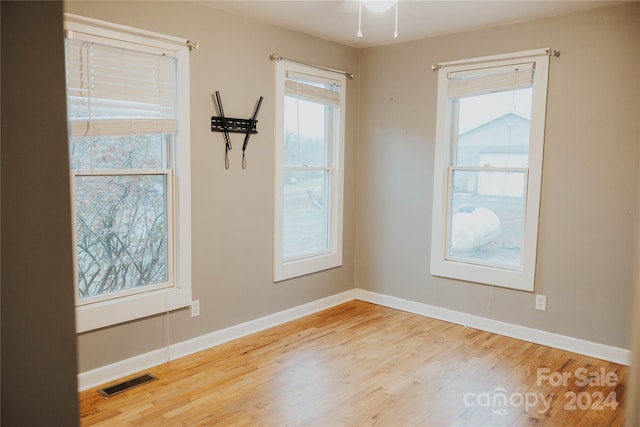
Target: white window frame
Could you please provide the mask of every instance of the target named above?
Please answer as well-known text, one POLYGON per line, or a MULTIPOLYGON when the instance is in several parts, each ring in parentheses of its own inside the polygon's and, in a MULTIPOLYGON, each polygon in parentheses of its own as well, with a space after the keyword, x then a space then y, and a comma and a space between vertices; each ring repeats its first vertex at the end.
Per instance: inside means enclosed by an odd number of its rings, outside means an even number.
MULTIPOLYGON (((172 51, 177 59, 177 77, 176 90, 178 102, 177 109, 178 127, 173 152, 173 170, 161 171, 167 178, 167 215, 168 231, 169 283, 158 286, 150 286, 146 292, 130 294, 126 291, 116 298, 87 303, 79 301, 78 292, 77 252, 74 248, 74 256, 76 308, 76 331, 80 333, 190 306, 192 298, 191 273, 191 199, 190 152, 189 73, 189 49, 186 40, 112 23, 65 13, 64 18, 65 37, 93 41, 117 47, 131 47, 134 43, 138 51, 155 53, 162 51, 172 51)), ((73 219, 74 243, 76 240, 75 213, 73 219)), ((73 175, 71 185, 74 194, 73 175)))
POLYGON ((549 60, 549 49, 534 50, 442 63, 438 72, 438 91, 436 137, 434 171, 434 186, 430 272, 432 275, 533 292, 534 290, 541 185, 549 60), (472 263, 447 257, 446 248, 448 216, 450 212, 450 172, 455 169, 450 134, 452 126, 449 119, 451 109, 448 93, 448 74, 481 68, 510 66, 524 62, 534 63, 533 92, 528 167, 522 170, 525 174, 526 189, 524 210, 523 214, 524 228, 521 250, 521 268, 513 269, 488 264, 472 263))
POLYGON ((275 83, 276 115, 275 138, 276 145, 275 154, 275 172, 274 235, 274 257, 273 280, 277 282, 304 275, 341 266, 342 259, 344 164, 346 85, 346 77, 341 74, 284 60, 276 61, 275 83), (284 146, 285 140, 284 119, 285 86, 286 78, 288 72, 303 74, 320 82, 331 81, 340 86, 339 110, 339 123, 338 138, 328 150, 331 155, 329 167, 311 167, 285 168, 284 161, 284 146), (329 170, 330 193, 329 202, 328 250, 296 258, 285 259, 283 249, 284 176, 285 169, 308 170, 329 170))

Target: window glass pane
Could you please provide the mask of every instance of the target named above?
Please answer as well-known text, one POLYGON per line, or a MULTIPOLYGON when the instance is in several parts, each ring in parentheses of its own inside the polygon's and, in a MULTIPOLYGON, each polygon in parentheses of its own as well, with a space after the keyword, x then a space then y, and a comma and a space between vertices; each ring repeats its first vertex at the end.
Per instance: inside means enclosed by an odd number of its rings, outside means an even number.
POLYGON ((334 120, 336 108, 318 103, 286 96, 284 106, 284 125, 285 129, 284 152, 284 160, 285 166, 328 166, 327 146, 333 136, 330 130, 337 125, 334 120))
POLYGON ((521 250, 524 222, 525 172, 486 172, 453 170, 448 246, 448 257, 476 263, 490 264, 510 268, 517 268, 521 266, 521 250))
POLYGON ((329 202, 329 171, 285 171, 284 176, 283 236, 283 250, 284 258, 298 257, 328 250, 329 202))
POLYGON ((162 169, 167 167, 166 145, 164 141, 170 141, 170 135, 153 134, 149 135, 107 136, 96 137, 70 138, 71 169, 144 169, 151 168, 162 169))
POLYGON ((76 176, 75 181, 75 201, 77 230, 78 282, 80 299, 165 282, 168 278, 166 206, 166 177, 161 175, 128 176, 76 176))
POLYGON ((455 165, 460 166, 524 167, 528 166, 532 93, 532 88, 526 88, 463 98, 459 99, 457 135, 455 165))

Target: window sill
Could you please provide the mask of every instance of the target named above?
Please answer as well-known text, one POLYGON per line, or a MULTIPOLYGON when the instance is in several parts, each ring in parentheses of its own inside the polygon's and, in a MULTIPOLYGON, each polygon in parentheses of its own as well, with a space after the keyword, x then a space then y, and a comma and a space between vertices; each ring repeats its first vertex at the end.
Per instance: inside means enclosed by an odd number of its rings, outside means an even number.
POLYGON ((276 262, 274 266, 274 282, 278 282, 289 279, 310 274, 329 269, 342 266, 342 257, 341 253, 328 253, 325 254, 283 262, 276 262))
POLYGON ((511 270, 487 266, 470 264, 461 262, 445 260, 432 260, 430 275, 471 282, 490 285, 531 292, 534 292, 534 275, 535 261, 532 267, 527 268, 523 271, 511 270))
POLYGON ((76 332, 81 333, 105 327, 186 307, 190 305, 192 300, 191 287, 162 289, 120 298, 76 307, 76 332))

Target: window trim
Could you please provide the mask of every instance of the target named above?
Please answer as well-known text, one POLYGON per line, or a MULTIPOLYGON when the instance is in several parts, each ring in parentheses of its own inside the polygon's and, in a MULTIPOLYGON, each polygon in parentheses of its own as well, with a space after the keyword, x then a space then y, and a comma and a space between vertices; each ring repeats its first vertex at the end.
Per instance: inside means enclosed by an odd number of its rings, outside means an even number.
POLYGON ((546 112, 549 58, 549 49, 534 50, 442 63, 438 73, 437 116, 435 149, 430 274, 437 276, 533 292, 534 290, 542 169, 546 112), (448 176, 452 160, 449 115, 450 102, 448 98, 448 74, 483 67, 498 67, 521 63, 524 57, 527 62, 535 62, 533 86, 528 173, 523 216, 524 223, 523 240, 521 251, 522 269, 512 269, 446 259, 447 218, 450 213, 449 206, 450 180, 448 176))
MULTIPOLYGON (((65 36, 75 37, 77 32, 84 39, 109 39, 112 46, 129 46, 133 43, 139 45, 141 51, 158 52, 158 49, 174 51, 177 62, 177 76, 176 91, 178 102, 177 109, 178 121, 177 139, 175 143, 172 172, 166 175, 168 180, 172 178, 172 185, 167 184, 173 193, 173 198, 168 200, 168 220, 173 220, 172 233, 173 246, 168 248, 168 254, 172 254, 173 258, 172 286, 101 301, 79 305, 77 299, 77 251, 73 250, 75 279, 74 283, 76 298, 76 332, 81 333, 190 306, 192 298, 191 244, 191 203, 189 77, 189 50, 187 40, 90 18, 65 13, 64 20, 65 36)), ((73 213, 73 238, 76 242, 75 206, 72 206, 73 213)))
MULTIPOLYGON (((280 60, 275 63, 275 85, 276 115, 275 138, 276 145, 275 154, 274 191, 274 234, 273 281, 277 282, 341 266, 342 262, 343 227, 344 160, 345 136, 346 77, 340 74, 285 60, 280 60), (285 170, 284 159, 284 109, 286 77, 288 71, 324 82, 330 81, 335 82, 340 86, 338 139, 328 151, 332 157, 332 162, 329 168, 330 200, 328 239, 329 241, 328 250, 317 253, 294 258, 284 259, 283 249, 284 174, 285 170)), ((303 168, 310 171, 328 168, 323 166, 318 168, 314 167, 303 168)))

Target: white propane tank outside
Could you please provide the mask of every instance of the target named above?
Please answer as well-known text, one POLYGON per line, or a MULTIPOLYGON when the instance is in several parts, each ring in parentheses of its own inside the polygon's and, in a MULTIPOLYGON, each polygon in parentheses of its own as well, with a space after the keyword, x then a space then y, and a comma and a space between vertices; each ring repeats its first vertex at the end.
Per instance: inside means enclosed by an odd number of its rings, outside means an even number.
POLYGON ((489 209, 482 207, 476 207, 472 205, 463 205, 458 208, 458 212, 453 215, 451 229, 450 250, 452 255, 465 255, 470 254, 494 240, 500 233, 501 226, 500 221, 496 214, 489 209))

